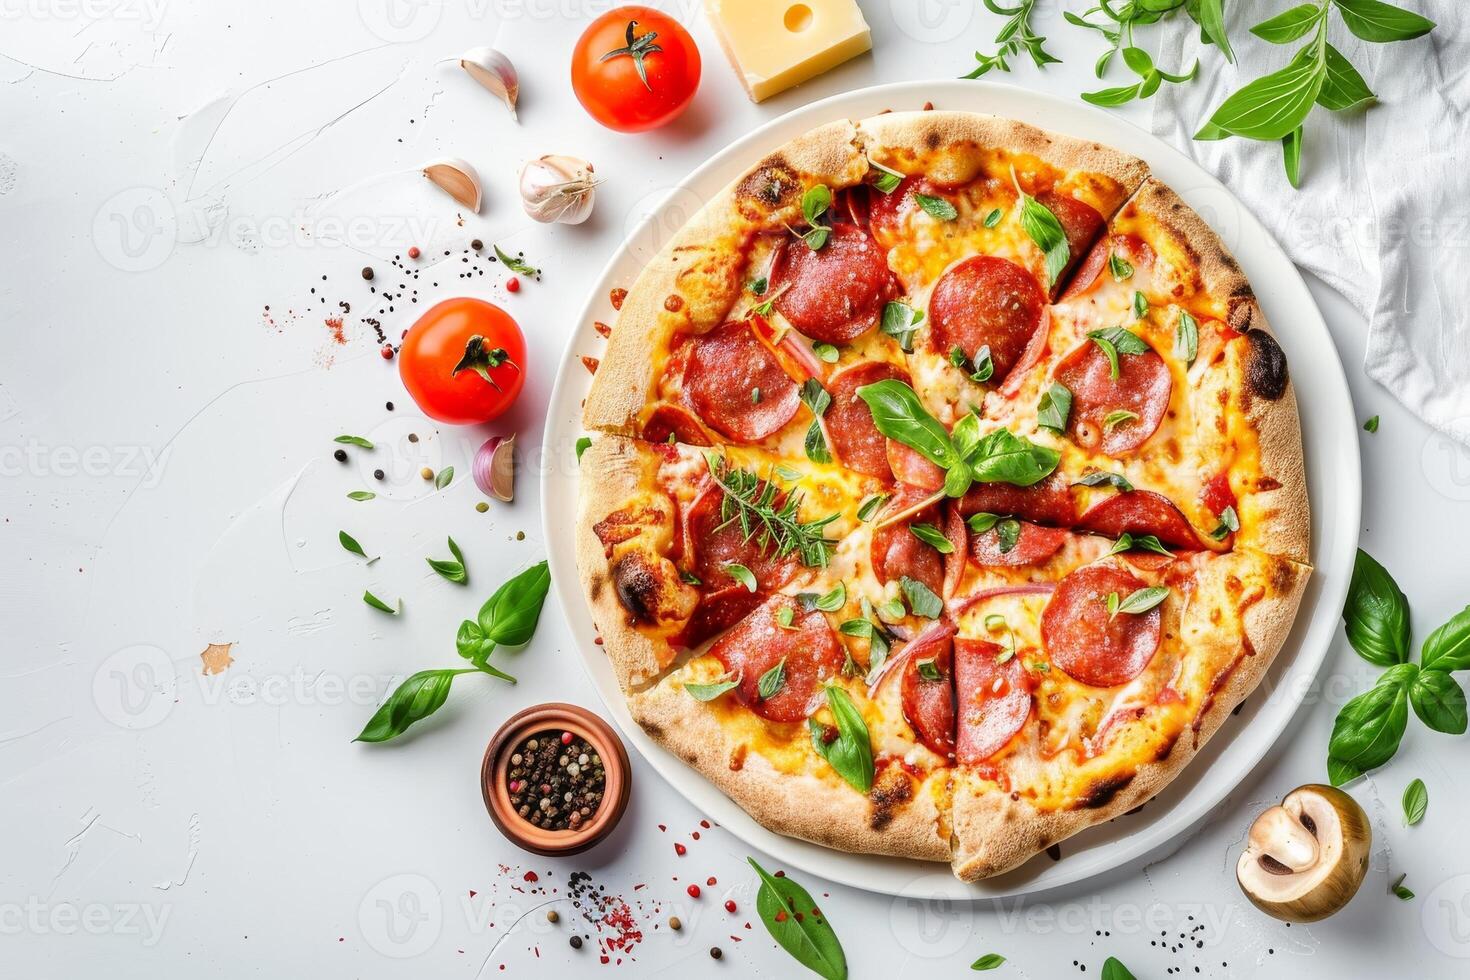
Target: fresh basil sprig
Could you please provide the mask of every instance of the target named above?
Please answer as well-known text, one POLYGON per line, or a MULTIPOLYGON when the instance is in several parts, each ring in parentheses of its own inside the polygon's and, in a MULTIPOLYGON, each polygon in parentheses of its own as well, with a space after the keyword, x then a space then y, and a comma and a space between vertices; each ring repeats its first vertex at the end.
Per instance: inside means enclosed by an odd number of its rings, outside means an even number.
POLYGON ((758 680, 757 689, 758 696, 762 700, 767 700, 777 695, 786 686, 786 678, 785 669, 786 659, 784 656, 779 662, 763 673, 758 680))
POLYGON ((954 545, 940 530, 931 524, 921 523, 909 524, 909 531, 920 540, 933 547, 942 554, 949 554, 954 552, 954 545))
POLYGON ((374 449, 374 443, 363 437, 352 435, 338 435, 333 441, 340 444, 351 445, 368 450, 374 449))
POLYGON ((831 191, 827 186, 819 184, 806 189, 801 200, 801 210, 809 230, 799 235, 811 250, 818 251, 826 244, 831 230, 829 226, 821 224, 821 219, 830 207, 832 199, 831 191))
POLYGON ((1059 434, 1064 433, 1067 429, 1073 398, 1071 390, 1059 382, 1052 382, 1048 389, 1042 395, 1038 405, 1037 426, 1049 429, 1059 434))
POLYGON ((451 582, 462 585, 467 584, 467 571, 462 552, 451 537, 448 541, 449 550, 453 556, 452 560, 425 558, 428 565, 442 577, 451 582))
POLYGON ((820 422, 831 402, 831 395, 815 378, 808 378, 803 384, 800 390, 800 398, 812 413, 813 417, 804 439, 804 449, 808 458, 817 463, 831 463, 833 458, 827 444, 820 422))
POLYGON ((1021 190, 1017 182, 1016 186, 1019 197, 1019 220, 1023 229, 1044 255, 1048 290, 1054 286, 1071 259, 1070 247, 1064 230, 1059 220, 1052 211, 1035 198, 1021 190))
POLYGON ((894 338, 905 353, 912 353, 917 326, 923 320, 925 315, 922 310, 917 310, 900 301, 890 301, 885 305, 880 324, 881 332, 894 338))
POLYGON ((788 875, 772 876, 752 858, 747 859, 761 880, 756 901, 757 912, 764 926, 775 941, 801 964, 826 980, 845 980, 848 974, 845 956, 836 934, 809 892, 788 875))
POLYGON ((1402 799, 1405 826, 1412 826, 1418 824, 1423 818, 1427 810, 1428 800, 1428 794, 1427 789, 1422 779, 1416 778, 1406 786, 1402 799))
POLYGON ((983 0, 985 7, 991 12, 1008 18, 1002 26, 995 39, 999 46, 996 52, 990 56, 975 51, 976 67, 963 77, 969 79, 979 78, 993 69, 1009 72, 1011 68, 1006 59, 1024 51, 1029 55, 1038 69, 1050 63, 1059 63, 1060 59, 1054 57, 1043 49, 1046 38, 1035 34, 1030 22, 1037 0, 1017 0, 1016 7, 1005 7, 995 0, 983 0))
POLYGON ((830 741, 826 741, 827 727, 814 719, 807 719, 813 747, 850 786, 866 795, 871 789, 874 776, 874 764, 869 731, 860 713, 846 691, 830 683, 826 688, 827 704, 836 723, 837 737, 830 741))
POLYGON ((924 583, 908 576, 901 576, 900 587, 911 611, 916 615, 928 619, 938 619, 943 613, 943 600, 924 583))
POLYGON ((1135 99, 1147 99, 1156 93, 1164 81, 1178 84, 1192 81, 1199 72, 1199 64, 1197 60, 1187 72, 1180 74, 1169 73, 1155 66, 1151 56, 1141 48, 1130 45, 1122 48, 1121 52, 1125 65, 1141 79, 1132 85, 1107 88, 1094 92, 1082 93, 1081 98, 1091 104, 1107 107, 1121 106, 1135 99))

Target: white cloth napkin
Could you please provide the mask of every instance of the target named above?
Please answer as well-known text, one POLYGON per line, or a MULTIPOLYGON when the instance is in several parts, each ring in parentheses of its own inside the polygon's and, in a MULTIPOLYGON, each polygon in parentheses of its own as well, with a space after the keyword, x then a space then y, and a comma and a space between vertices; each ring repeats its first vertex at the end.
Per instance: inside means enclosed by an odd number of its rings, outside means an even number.
POLYGON ((1316 106, 1305 124, 1302 188, 1294 191, 1285 181, 1280 144, 1244 140, 1196 141, 1191 138, 1219 102, 1246 82, 1283 66, 1302 42, 1275 46, 1248 34, 1249 27, 1279 11, 1270 5, 1226 3, 1227 24, 1238 65, 1228 65, 1218 51, 1200 44, 1198 28, 1187 17, 1175 16, 1165 26, 1157 62, 1168 71, 1181 71, 1201 58, 1201 78, 1189 85, 1164 85, 1152 101, 1152 131, 1192 154, 1254 209, 1294 261, 1339 290, 1369 321, 1365 371, 1429 424, 1470 446, 1470 5, 1463 0, 1394 0, 1437 22, 1427 37, 1391 43, 1367 43, 1352 37, 1334 11, 1329 40, 1359 69, 1379 99, 1365 111, 1333 113, 1316 106))

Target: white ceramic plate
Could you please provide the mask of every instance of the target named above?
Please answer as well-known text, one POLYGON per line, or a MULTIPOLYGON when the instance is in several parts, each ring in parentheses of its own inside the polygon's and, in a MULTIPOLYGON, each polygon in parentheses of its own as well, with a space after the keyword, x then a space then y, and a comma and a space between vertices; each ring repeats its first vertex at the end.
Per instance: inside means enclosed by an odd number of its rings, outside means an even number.
POLYGON ((886 109, 918 108, 930 100, 940 109, 984 111, 1115 147, 1145 159, 1157 175, 1208 220, 1241 263, 1288 357, 1300 405, 1313 521, 1314 573, 1289 640, 1263 683, 1177 780, 1142 810, 1064 841, 1059 863, 1041 855, 1011 873, 971 885, 958 882, 940 865, 840 852, 770 833, 695 771, 654 743, 632 721, 594 632, 575 568, 573 522, 577 499, 577 473, 552 467, 542 481, 543 513, 553 580, 591 678, 625 736, 659 773, 697 808, 781 863, 854 887, 919 898, 971 898, 1029 894, 1078 882, 1160 850, 1191 827, 1246 777, 1287 727, 1324 660, 1348 586, 1360 519, 1360 468, 1353 409, 1341 365, 1323 320, 1298 272, 1269 234, 1232 193, 1185 155, 1118 117, 1090 106, 997 83, 945 80, 878 86, 832 97, 784 115, 731 144, 691 174, 629 237, 591 288, 558 376, 548 410, 545 447, 570 446, 581 434, 580 405, 591 383, 574 353, 600 349, 592 321, 614 321, 609 290, 630 285, 641 268, 696 207, 772 149, 815 126, 843 117, 859 119, 886 109))

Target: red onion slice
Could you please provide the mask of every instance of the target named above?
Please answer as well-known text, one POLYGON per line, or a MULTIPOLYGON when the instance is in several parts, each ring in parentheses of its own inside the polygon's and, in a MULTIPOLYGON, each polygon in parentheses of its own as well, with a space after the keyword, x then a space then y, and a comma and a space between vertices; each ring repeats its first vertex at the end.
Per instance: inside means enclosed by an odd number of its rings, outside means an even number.
POLYGON ((896 668, 918 653, 922 653, 927 649, 952 637, 957 631, 955 625, 947 620, 937 620, 919 632, 896 656, 892 656, 880 667, 877 676, 868 684, 868 697, 872 699, 887 678, 893 673, 896 668))
POLYGON ((1050 594, 1056 589, 1053 583, 1023 583, 1015 585, 992 587, 964 597, 951 600, 948 605, 950 615, 957 618, 978 602, 1004 595, 1037 595, 1050 594))

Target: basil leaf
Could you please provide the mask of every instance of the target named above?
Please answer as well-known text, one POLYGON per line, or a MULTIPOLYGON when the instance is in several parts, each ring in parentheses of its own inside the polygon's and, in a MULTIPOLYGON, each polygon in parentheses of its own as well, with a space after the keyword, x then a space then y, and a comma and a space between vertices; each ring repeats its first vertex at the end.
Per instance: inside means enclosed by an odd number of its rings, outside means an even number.
POLYGON ((869 522, 877 512, 889 498, 889 494, 874 494, 863 501, 857 512, 858 519, 863 522, 869 522))
POLYGON ((869 732, 863 718, 846 691, 830 683, 826 688, 827 703, 836 723, 838 737, 830 742, 825 741, 826 727, 813 719, 807 719, 814 748, 848 784, 865 795, 871 790, 874 776, 874 764, 869 732))
POLYGON ((1363 771, 1352 765, 1333 758, 1329 756, 1327 764, 1327 769, 1331 786, 1341 786, 1351 782, 1363 775, 1363 771))
POLYGON ((1405 826, 1412 826, 1418 824, 1423 818, 1427 810, 1428 800, 1427 788, 1421 779, 1415 778, 1405 789, 1402 799, 1405 826))
POLYGON ((777 464, 773 471, 776 475, 789 482, 795 482, 801 480, 803 475, 800 471, 790 466, 783 464, 777 464))
POLYGON ((902 599, 895 598, 879 605, 875 610, 881 619, 891 621, 900 621, 907 615, 902 599))
POLYGON ((835 587, 815 600, 815 608, 824 612, 836 612, 842 609, 846 603, 846 589, 844 583, 839 582, 835 587))
MULTIPOLYGON (((1452 671, 1470 668, 1470 606, 1467 606, 1445 623, 1433 631, 1424 642, 1421 653, 1421 659, 1425 670, 1438 671, 1452 671)), ((1407 649, 1407 631, 1404 638, 1407 649)))
POLYGON ((1060 452, 1015 435, 1006 429, 997 429, 980 440, 974 453, 965 459, 975 480, 992 483, 1007 483, 1018 486, 1031 486, 1050 475, 1056 468, 1060 460, 1060 452))
POLYGON ((431 715, 445 703, 455 676, 473 672, 473 668, 425 670, 415 673, 400 684, 371 718, 355 741, 374 743, 385 742, 402 734, 413 724, 431 715))
POLYGON ((1000 515, 984 512, 978 512, 968 517, 967 524, 976 534, 988 532, 1001 519, 1000 515))
POLYGON ((451 465, 440 470, 436 476, 434 482, 436 489, 442 490, 450 484, 453 478, 454 469, 451 465))
POLYGON ((375 499, 377 493, 359 490, 350 492, 346 495, 349 499, 360 502, 375 499))
POLYGON ((1329 773, 1335 786, 1347 780, 1339 778, 1350 773, 1362 774, 1386 763, 1396 752, 1407 725, 1408 711, 1408 690, 1418 675, 1419 667, 1409 663, 1398 663, 1383 673, 1376 686, 1347 702, 1337 715, 1329 741, 1329 773))
POLYGON ((1393 895, 1403 901, 1411 901, 1415 896, 1414 892, 1404 886, 1403 883, 1406 878, 1406 874, 1400 874, 1390 886, 1388 891, 1393 895))
POLYGON ((375 448, 373 443, 365 438, 352 435, 340 435, 332 440, 337 443, 356 446, 367 450, 371 450, 375 448))
POLYGON ((1103 427, 1105 431, 1110 431, 1117 426, 1139 418, 1138 414, 1129 410, 1119 409, 1110 412, 1106 415, 1103 421, 1103 427))
POLYGON ((816 226, 820 218, 830 207, 832 197, 830 189, 824 185, 819 184, 807 189, 804 193, 801 200, 801 208, 804 219, 808 225, 816 226))
POLYGON ((987 971, 996 969, 1006 961, 1005 957, 999 954, 990 953, 982 956, 970 965, 971 970, 978 971, 987 971))
POLYGON ((872 183, 873 187, 885 195, 891 193, 901 185, 903 177, 895 172, 882 171, 872 183))
POLYGON ((1308 44, 1283 69, 1254 80, 1230 96, 1219 106, 1195 139, 1214 138, 1216 133, 1227 133, 1258 140, 1277 141, 1296 129, 1306 117, 1322 86, 1325 75, 1324 63, 1316 58, 1313 45, 1308 44))
POLYGON ((783 689, 786 683, 785 668, 786 659, 784 656, 777 664, 762 674, 758 681, 758 697, 762 700, 767 700, 773 697, 783 689))
POLYGON ((1284 169, 1290 185, 1294 188, 1300 188, 1300 177, 1303 131, 1303 127, 1299 126, 1295 130, 1282 139, 1284 169))
POLYGON ((915 537, 936 549, 942 554, 951 554, 954 550, 954 546, 943 533, 931 524, 923 523, 909 524, 909 530, 915 537))
POLYGON ((952 203, 941 197, 915 193, 914 198, 916 202, 924 212, 940 221, 954 221, 958 216, 958 212, 952 203))
POLYGON ((1134 535, 1125 531, 1117 540, 1109 551, 1109 555, 1121 553, 1131 550, 1145 550, 1166 556, 1172 557, 1173 553, 1154 535, 1134 535))
POLYGON ((447 537, 447 541, 448 547, 455 560, 464 565, 464 557, 460 549, 451 537, 447 537))
POLYGON ((801 964, 827 980, 847 980, 847 966, 843 951, 834 931, 809 893, 789 876, 776 877, 769 874, 752 858, 747 859, 762 881, 756 901, 758 915, 773 939, 801 964))
MULTIPOLYGON (((803 242, 813 251, 818 251, 826 244, 831 229, 824 226, 817 226, 800 235, 803 242)), ((763 311, 762 315, 767 315, 763 311)))
POLYGON ((1467 729, 1467 709, 1466 696, 1460 684, 1450 675, 1440 670, 1420 670, 1409 690, 1409 699, 1415 713, 1426 726, 1436 731, 1451 734, 1463 734, 1467 729))
POLYGON ((1102 980, 1136 980, 1133 974, 1116 958, 1110 956, 1104 963, 1100 975, 1102 980))
POLYGON ((923 583, 908 576, 902 576, 900 580, 900 588, 914 614, 927 619, 938 619, 943 613, 943 601, 923 583))
POLYGON ((748 283, 747 287, 754 295, 763 296, 766 292, 769 285, 767 276, 761 276, 748 283))
POLYGON ((535 630, 550 587, 549 564, 543 560, 518 574, 502 585, 482 606, 478 613, 478 623, 487 639, 504 646, 520 646, 529 642, 535 630))
POLYGON ((1197 4, 1188 7, 1189 12, 1200 25, 1202 35, 1221 50, 1228 62, 1233 63, 1234 58, 1225 27, 1223 9, 1223 0, 1200 0, 1197 4))
POLYGON ((1121 282, 1131 278, 1135 271, 1131 263, 1114 252, 1110 252, 1108 261, 1109 269, 1114 281, 1121 282))
POLYGON ((1302 37, 1314 28, 1321 17, 1325 15, 1326 8, 1313 3, 1303 3, 1256 25, 1250 29, 1250 33, 1262 39, 1275 44, 1285 44, 1302 37))
POLYGON ((1149 309, 1149 304, 1147 298, 1141 291, 1135 290, 1133 294, 1132 303, 1132 311, 1136 320, 1142 320, 1147 316, 1149 309))
POLYGON ((1371 417, 1364 422, 1362 427, 1364 431, 1371 433, 1377 433, 1379 426, 1379 416, 1376 415, 1371 417))
POLYGON ((703 584, 702 580, 692 572, 687 570, 680 570, 680 579, 687 584, 698 586, 703 584))
POLYGON ((1170 589, 1162 586, 1151 586, 1136 590, 1114 607, 1110 597, 1109 606, 1111 615, 1124 614, 1131 614, 1136 615, 1144 613, 1160 605, 1170 595, 1170 589))
POLYGON ((592 438, 585 436, 577 438, 575 445, 576 457, 579 463, 584 453, 592 444, 592 438))
POLYGON ((1374 42, 1387 42, 1412 39, 1426 34, 1436 26, 1434 22, 1410 11, 1376 0, 1334 0, 1349 31, 1363 40, 1374 42))
POLYGON ((986 215, 982 223, 985 228, 993 228, 997 226, 1001 219, 1002 215, 1001 209, 995 208, 986 215))
POLYGON ((803 384, 800 390, 800 400, 816 416, 822 416, 830 405, 831 401, 830 395, 818 380, 809 377, 803 384))
POLYGON ((1316 103, 1332 111, 1345 111, 1373 101, 1376 96, 1358 71, 1338 49, 1329 43, 1325 47, 1326 75, 1316 103))
POLYGON ((467 581, 467 571, 460 561, 426 558, 426 562, 434 571, 447 580, 456 584, 464 585, 467 581))
MULTIPOLYGON (((1358 549, 1343 615, 1347 640, 1360 657, 1375 665, 1386 667, 1406 662, 1409 655, 1410 635, 1409 606, 1406 598, 1389 573, 1365 551, 1358 549)), ((1443 669, 1440 658, 1430 655, 1430 641, 1426 641, 1424 663, 1426 668, 1443 669)), ((1470 657, 1470 644, 1463 644, 1465 656, 1470 657)))
POLYGON ((1073 399, 1071 391, 1059 382, 1053 382, 1047 391, 1043 393, 1038 406, 1038 426, 1052 430, 1060 434, 1066 431, 1073 399))
POLYGON ((969 379, 977 383, 983 383, 990 380, 994 373, 994 365, 989 345, 982 345, 975 357, 972 365, 974 369, 969 375, 969 379))
POLYGON ((1176 326, 1173 351, 1174 357, 1183 362, 1188 366, 1192 366, 1198 355, 1198 324, 1194 317, 1186 311, 1181 310, 1176 326))
POLYGON ((1022 191, 1020 195, 1021 202, 1020 219, 1023 229, 1044 254, 1048 290, 1054 285, 1071 258, 1070 250, 1064 230, 1055 215, 1043 204, 1022 191))
POLYGON ((996 524, 996 529, 1000 553, 1005 554, 1013 550, 1018 541, 1020 532, 1020 524, 1015 518, 1004 518, 996 524))
POLYGON ((916 325, 920 319, 916 311, 904 303, 897 301, 890 301, 885 305, 880 324, 881 332, 894 338, 905 353, 912 353, 914 340, 917 329, 916 325))
POLYGON ((947 469, 957 460, 948 433, 943 426, 925 410, 911 387, 901 381, 887 379, 857 388, 856 393, 869 407, 875 426, 880 433, 913 449, 935 464, 947 469))
POLYGON ((369 591, 365 591, 363 595, 363 601, 368 605, 373 608, 392 615, 396 615, 401 611, 402 603, 400 599, 396 608, 388 604, 374 595, 369 591))
POLYGON ((804 439, 804 451, 807 457, 814 462, 821 464, 829 464, 833 462, 833 457, 828 447, 826 440, 819 422, 814 419, 809 426, 804 439))
POLYGON ((344 549, 349 552, 365 558, 368 557, 358 542, 350 535, 343 531, 339 531, 339 542, 344 549))
POLYGON ((484 634, 477 622, 470 620, 463 620, 457 632, 455 643, 457 653, 463 658, 472 662, 486 658, 495 645, 491 644, 489 650, 485 649, 485 639, 484 634))
POLYGON ((539 270, 529 264, 520 256, 512 257, 505 252, 497 245, 492 245, 496 257, 506 268, 512 272, 524 275, 534 276, 539 274, 539 270))
POLYGON ((1131 492, 1135 487, 1121 474, 1108 471, 1095 470, 1085 474, 1072 485, 1079 485, 1093 487, 1106 485, 1123 492, 1131 492))
POLYGON ((1218 524, 1210 533, 1211 538, 1217 541, 1222 541, 1230 534, 1239 531, 1240 527, 1238 516, 1232 504, 1227 506, 1220 514, 1218 524))
POLYGON ((783 606, 778 611, 776 617, 778 625, 785 629, 789 629, 793 628, 794 618, 794 610, 789 606, 783 606))
POLYGON ((1115 107, 1123 105, 1131 101, 1140 94, 1141 84, 1136 83, 1132 85, 1106 88, 1098 91, 1081 93, 1080 98, 1091 104, 1103 107, 1115 107))
POLYGON ((732 690, 738 686, 742 676, 738 673, 732 677, 726 676, 726 678, 709 684, 688 683, 684 684, 685 689, 692 697, 701 702, 709 702, 732 690))
POLYGON ((757 581, 751 570, 743 564, 732 562, 728 562, 723 565, 724 570, 734 579, 752 593, 757 591, 757 581))
POLYGON ((936 664, 934 658, 927 658, 917 662, 916 666, 919 676, 923 679, 929 681, 939 681, 943 679, 943 676, 936 664))

